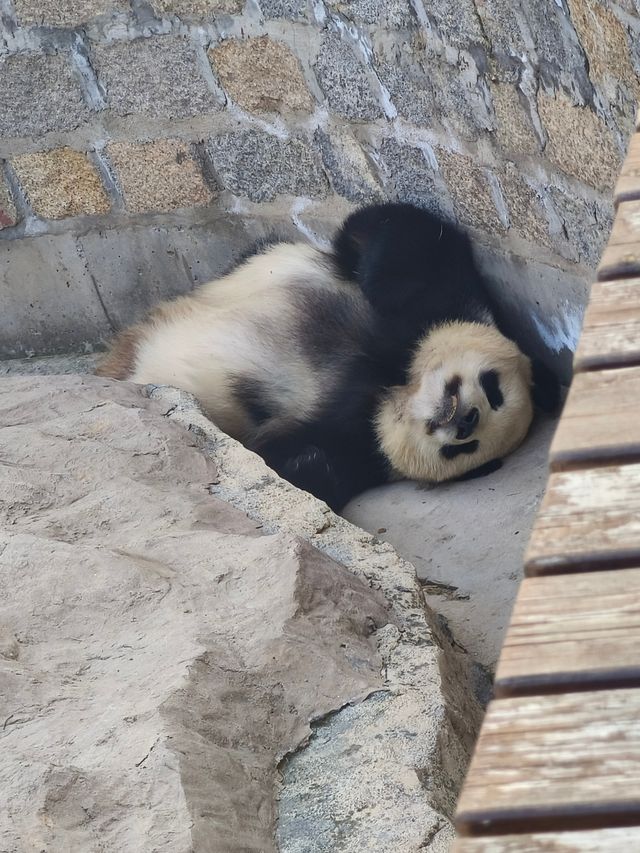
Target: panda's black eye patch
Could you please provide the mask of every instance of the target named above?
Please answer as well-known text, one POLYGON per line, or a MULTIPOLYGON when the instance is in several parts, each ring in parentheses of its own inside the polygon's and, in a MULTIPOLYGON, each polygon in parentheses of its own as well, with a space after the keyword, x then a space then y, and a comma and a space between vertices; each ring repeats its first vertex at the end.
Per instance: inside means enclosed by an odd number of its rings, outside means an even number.
POLYGON ((493 410, 499 409, 504 403, 504 397, 500 385, 499 376, 496 370, 489 370, 481 373, 479 378, 480 384, 484 391, 490 405, 493 410))
POLYGON ((478 449, 479 443, 478 439, 462 444, 453 445, 445 444, 440 449, 441 456, 448 460, 453 459, 460 455, 465 454, 467 455, 472 454, 478 449))

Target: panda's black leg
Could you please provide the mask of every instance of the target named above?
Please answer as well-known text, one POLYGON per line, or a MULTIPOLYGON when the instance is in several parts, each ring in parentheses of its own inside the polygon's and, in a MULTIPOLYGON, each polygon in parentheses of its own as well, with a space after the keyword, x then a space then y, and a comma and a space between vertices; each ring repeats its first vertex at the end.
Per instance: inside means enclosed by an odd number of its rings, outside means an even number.
POLYGON ((287 481, 326 502, 333 511, 338 512, 355 496, 368 488, 384 483, 388 477, 377 459, 363 453, 347 453, 342 450, 338 451, 312 444, 301 445, 280 439, 261 446, 258 451, 268 465, 287 481))
POLYGON ((490 474, 500 469, 503 463, 502 459, 495 459, 487 462, 455 478, 456 481, 464 481, 479 478, 490 474))

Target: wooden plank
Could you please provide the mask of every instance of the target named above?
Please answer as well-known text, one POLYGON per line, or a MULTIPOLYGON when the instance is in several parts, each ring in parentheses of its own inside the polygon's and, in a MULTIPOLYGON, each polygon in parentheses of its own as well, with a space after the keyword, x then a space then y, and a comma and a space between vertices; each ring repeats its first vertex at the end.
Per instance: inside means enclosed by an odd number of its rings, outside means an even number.
POLYGON ((457 840, 451 849, 451 853, 632 853, 640 850, 640 827, 622 828, 584 832, 571 832, 543 833, 531 835, 515 835, 495 836, 488 838, 467 838, 457 840))
POLYGON ((615 367, 640 365, 640 278, 596 282, 591 288, 590 299, 585 313, 582 332, 574 358, 574 368, 575 372, 615 367))
POLYGON ((598 270, 598 278, 602 280, 640 275, 640 201, 622 202, 618 207, 614 220, 609 242, 603 253, 598 270))
POLYGON ((600 464, 615 464, 640 461, 640 367, 575 374, 569 394, 550 449, 550 468, 555 471, 600 464))
POLYGON ((498 664, 494 687, 496 696, 500 697, 635 686, 640 688, 640 569, 621 570, 525 579, 520 588, 498 664))
POLYGON ((640 825, 640 690, 603 690, 590 692, 496 700, 489 707, 459 802, 456 823, 458 831, 469 836, 525 832, 529 833, 608 828, 617 826, 640 825))
POLYGON ((640 464, 620 465, 550 474, 547 489, 536 519, 525 558, 526 575, 556 574, 566 572, 618 568, 640 567, 640 464))
POLYGON ((614 199, 616 203, 627 201, 640 199, 640 134, 634 134, 631 138, 626 158, 625 158, 614 192, 614 199))

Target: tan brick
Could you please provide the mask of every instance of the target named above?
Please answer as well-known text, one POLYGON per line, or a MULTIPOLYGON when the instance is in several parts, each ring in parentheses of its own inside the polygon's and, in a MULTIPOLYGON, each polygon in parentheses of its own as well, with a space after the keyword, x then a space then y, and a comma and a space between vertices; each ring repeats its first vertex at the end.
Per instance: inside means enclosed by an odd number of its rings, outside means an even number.
POLYGON ((15 225, 18 220, 18 215, 10 192, 8 188, 2 180, 0 180, 0 230, 15 225))
POLYGON ((46 152, 23 155, 14 158, 11 162, 28 199, 36 214, 46 219, 58 219, 85 214, 91 215, 107 213, 110 208, 110 202, 96 170, 84 154, 69 148, 62 148, 46 152))
POLYGON ((111 143, 107 149, 109 158, 115 168, 119 184, 123 193, 126 209, 132 212, 163 211, 205 205, 211 201, 212 193, 206 185, 202 173, 191 155, 188 144, 177 140, 164 139, 148 143, 111 143))
POLYGON ((244 0, 151 0, 151 5, 155 14, 161 17, 173 15, 183 18, 211 18, 218 14, 239 14, 243 10, 244 0))
POLYGON ((14 5, 19 23, 23 25, 42 25, 54 27, 75 27, 87 22, 96 17, 113 13, 119 11, 129 11, 129 4, 124 0, 63 0, 14 0, 14 5))
POLYGON ((623 81, 637 97, 640 93, 640 85, 630 56, 628 35, 624 27, 612 11, 597 0, 568 0, 573 22, 589 62, 589 75, 594 82, 619 81, 623 81))
POLYGON ((233 99, 244 109, 260 112, 309 111, 313 108, 313 101, 306 85, 299 61, 286 45, 264 36, 245 40, 231 39, 210 50, 209 57, 212 65, 217 72, 221 82, 233 99))
POLYGON ((610 191, 615 183, 622 159, 613 136, 597 115, 588 108, 573 105, 570 99, 562 93, 548 94, 541 90, 538 95, 538 107, 541 119, 548 135, 548 143, 545 150, 548 157, 559 169, 591 186, 601 190, 610 191))
POLYGON ((549 232, 549 224, 547 214, 539 194, 523 180, 515 166, 511 163, 506 163, 499 177, 510 218, 511 227, 524 238, 537 245, 543 245, 551 249, 555 248, 549 232))
POLYGON ((498 232, 502 233, 506 230, 498 215, 486 172, 475 164, 471 158, 442 149, 436 149, 437 160, 453 201, 456 214, 462 223, 492 233, 498 232))
POLYGON ((507 153, 524 155, 537 153, 540 149, 540 145, 536 136, 530 119, 522 105, 517 89, 509 83, 491 83, 491 90, 496 118, 496 139, 501 149, 507 153))

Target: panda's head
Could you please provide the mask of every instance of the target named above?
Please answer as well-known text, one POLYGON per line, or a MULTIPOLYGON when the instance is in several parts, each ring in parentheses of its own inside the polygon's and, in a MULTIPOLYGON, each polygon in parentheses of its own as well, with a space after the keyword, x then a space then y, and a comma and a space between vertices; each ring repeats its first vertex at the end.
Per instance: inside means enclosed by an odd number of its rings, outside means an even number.
POLYGON ((398 476, 435 482, 459 477, 514 450, 525 438, 533 417, 533 379, 531 363, 515 344, 489 325, 456 322, 445 324, 431 331, 420 343, 412 360, 407 385, 391 389, 379 408, 376 426, 380 446, 398 476))

